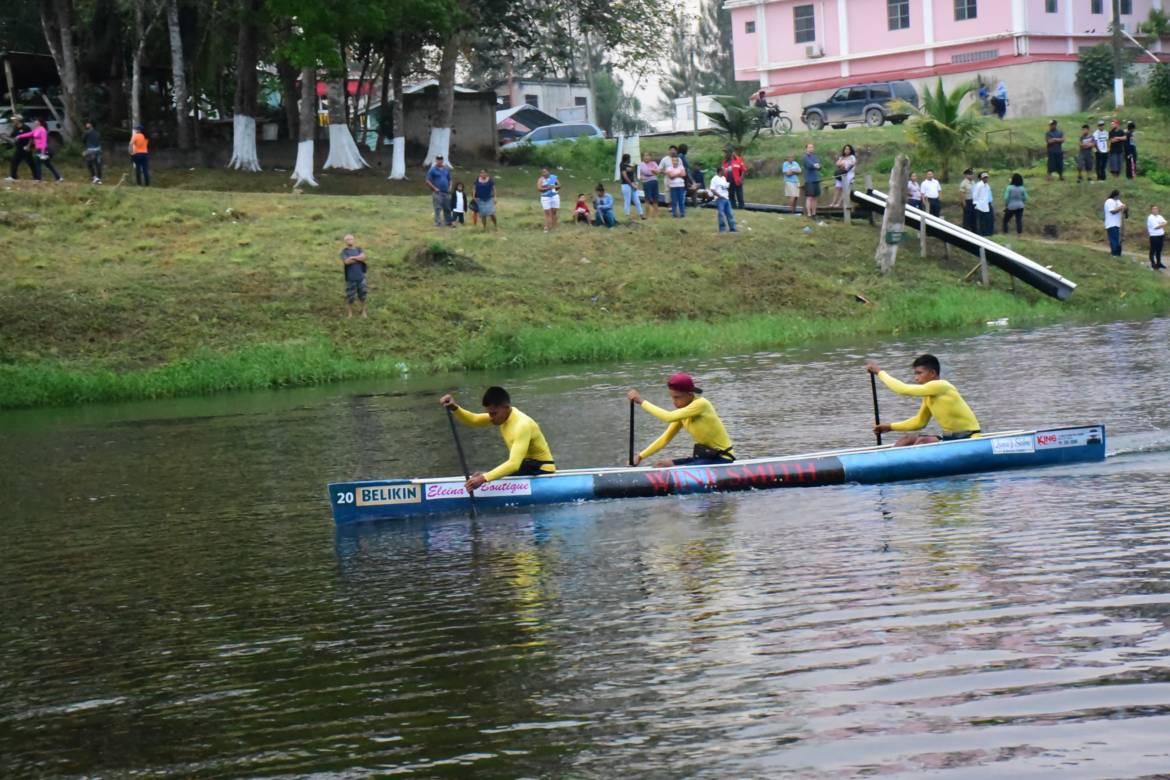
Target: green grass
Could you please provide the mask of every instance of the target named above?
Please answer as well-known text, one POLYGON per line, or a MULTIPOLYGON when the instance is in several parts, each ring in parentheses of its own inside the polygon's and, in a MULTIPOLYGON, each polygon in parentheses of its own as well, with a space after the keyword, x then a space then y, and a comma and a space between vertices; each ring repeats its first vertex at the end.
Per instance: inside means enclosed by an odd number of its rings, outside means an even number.
MULTIPOLYGON (((345 197, 266 192, 225 192, 226 183, 255 185, 277 175, 185 170, 160 172, 160 188, 77 185, 77 170, 63 186, 25 184, 0 189, 0 226, 9 236, 0 263, 0 408, 158 397, 296 385, 441 369, 482 368, 770 349, 820 339, 847 339, 858 334, 930 334, 1008 317, 1013 324, 1142 316, 1170 309, 1170 280, 1143 268, 1141 258, 1114 261, 1100 250, 1102 185, 1049 182, 1031 174, 1026 236, 1009 243, 1081 285, 1069 302, 1057 303, 1021 285, 1011 294, 1005 276, 995 271, 991 290, 958 281, 976 261, 956 251, 948 261, 935 241, 928 259, 919 258, 917 242, 904 244, 894 273, 879 275, 872 260, 877 231, 865 224, 812 226, 802 218, 740 213, 741 234, 719 236, 709 209, 680 221, 664 216, 609 231, 565 225, 552 234, 542 234, 540 207, 524 185, 501 199, 499 233, 433 228, 427 195, 395 195, 383 178, 364 174, 323 178, 322 188, 339 192, 366 187, 378 193, 345 197), (346 232, 354 232, 370 256, 370 318, 345 320, 339 250, 346 232), (1063 240, 1043 241, 1047 225, 1063 240)), ((1122 188, 1135 211, 1169 190, 1141 179, 1122 188)), ((767 200, 778 179, 749 181, 748 196, 767 200)), ((507 169, 496 175, 502 181, 528 182, 533 170, 507 169)))

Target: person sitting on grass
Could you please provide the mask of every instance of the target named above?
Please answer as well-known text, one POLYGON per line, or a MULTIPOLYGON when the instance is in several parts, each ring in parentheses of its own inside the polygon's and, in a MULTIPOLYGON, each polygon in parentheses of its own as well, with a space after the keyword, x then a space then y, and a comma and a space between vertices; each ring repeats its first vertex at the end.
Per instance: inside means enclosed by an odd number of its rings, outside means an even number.
POLYGON ((456 403, 452 394, 445 394, 440 399, 440 404, 451 410, 459 422, 474 427, 497 426, 509 452, 509 459, 485 473, 479 472, 472 473, 464 485, 469 492, 488 482, 511 476, 531 476, 554 473, 556 469, 552 453, 539 425, 530 417, 511 405, 510 396, 504 388, 492 385, 485 392, 481 401, 487 413, 474 413, 462 408, 456 403))
POLYGON ((603 225, 608 228, 613 228, 616 224, 616 216, 614 212, 614 198, 606 192, 602 184, 598 183, 596 187, 596 194, 593 201, 595 212, 593 223, 594 227, 603 225))
POLYGON ((701 397, 702 390, 696 387, 691 376, 684 373, 677 373, 668 378, 667 387, 676 411, 667 411, 644 400, 636 389, 631 389, 627 395, 630 400, 658 419, 669 424, 663 434, 634 458, 634 465, 638 465, 645 459, 660 450, 672 440, 681 428, 685 428, 695 441, 692 457, 662 460, 655 463, 654 467, 663 467, 689 465, 716 465, 734 462, 733 446, 724 426, 710 401, 701 397))
POLYGON ((574 209, 574 222, 588 225, 590 221, 590 210, 584 193, 578 193, 577 200, 574 209))
POLYGON ((950 382, 940 379, 940 362, 934 355, 924 354, 913 360, 914 384, 904 383, 892 377, 880 368, 876 361, 870 360, 865 363, 866 369, 897 394, 922 398, 921 406, 914 417, 895 423, 883 423, 873 426, 874 433, 901 431, 911 432, 899 439, 894 446, 908 446, 971 438, 980 433, 980 425, 972 411, 956 389, 950 382), (927 425, 931 417, 935 418, 944 432, 941 436, 913 433, 922 429, 927 425))
POLYGON ((347 318, 352 318, 355 299, 360 301, 360 316, 367 317, 367 295, 368 289, 366 280, 367 264, 367 258, 363 249, 355 245, 355 238, 352 234, 348 234, 344 236, 345 245, 340 254, 340 260, 343 266, 346 285, 347 318))

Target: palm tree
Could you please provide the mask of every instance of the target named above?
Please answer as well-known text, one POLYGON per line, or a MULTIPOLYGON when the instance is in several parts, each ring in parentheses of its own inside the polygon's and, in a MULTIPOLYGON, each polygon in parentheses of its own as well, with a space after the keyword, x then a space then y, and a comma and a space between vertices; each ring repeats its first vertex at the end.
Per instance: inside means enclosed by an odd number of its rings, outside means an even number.
POLYGON ((737 151, 741 152, 752 144, 761 131, 762 127, 759 121, 759 111, 753 107, 746 105, 739 99, 733 96, 715 96, 714 99, 723 110, 719 111, 703 111, 702 113, 712 120, 719 135, 726 139, 727 143, 737 151))
POLYGON ((913 115, 908 122, 908 132, 915 143, 919 144, 938 161, 941 171, 941 180, 948 181, 951 159, 966 154, 975 143, 984 120, 970 104, 965 110, 961 108, 962 101, 977 88, 974 83, 964 83, 947 94, 940 77, 935 91, 924 90, 921 109, 899 100, 900 110, 906 110, 913 115))

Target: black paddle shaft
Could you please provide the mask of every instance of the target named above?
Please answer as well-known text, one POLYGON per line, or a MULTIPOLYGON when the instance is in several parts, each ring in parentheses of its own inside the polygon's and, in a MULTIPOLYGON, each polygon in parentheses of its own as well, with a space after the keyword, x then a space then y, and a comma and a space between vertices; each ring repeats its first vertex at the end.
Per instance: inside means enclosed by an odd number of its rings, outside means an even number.
MULTIPOLYGON (((450 407, 446 407, 447 414, 462 471, 466 480, 470 480, 470 474, 465 455, 457 429, 452 410, 450 407)), ((475 498, 473 492, 468 491, 471 513, 474 518, 476 514, 475 498)))
MULTIPOLYGON (((880 426, 880 416, 877 392, 876 375, 870 372, 870 377, 872 397, 874 414, 875 426, 880 426)), ((882 435, 880 431, 876 431, 876 435, 877 445, 882 446, 882 435)))
POLYGON ((629 444, 628 466, 634 466, 635 444, 635 402, 631 399, 630 404, 629 444))

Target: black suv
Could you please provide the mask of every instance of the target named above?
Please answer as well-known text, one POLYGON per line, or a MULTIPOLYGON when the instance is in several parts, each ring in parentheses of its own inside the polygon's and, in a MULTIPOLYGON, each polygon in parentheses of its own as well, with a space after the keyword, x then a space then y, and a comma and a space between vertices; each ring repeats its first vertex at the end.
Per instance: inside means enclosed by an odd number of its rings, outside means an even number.
POLYGON ((919 102, 916 90, 909 82, 900 80, 869 83, 839 88, 827 101, 806 106, 802 111, 802 121, 812 130, 821 130, 826 124, 839 129, 850 123, 864 123, 869 126, 880 126, 888 120, 894 123, 900 123, 908 117, 906 112, 894 113, 889 106, 895 100, 901 100, 917 107, 919 102))

